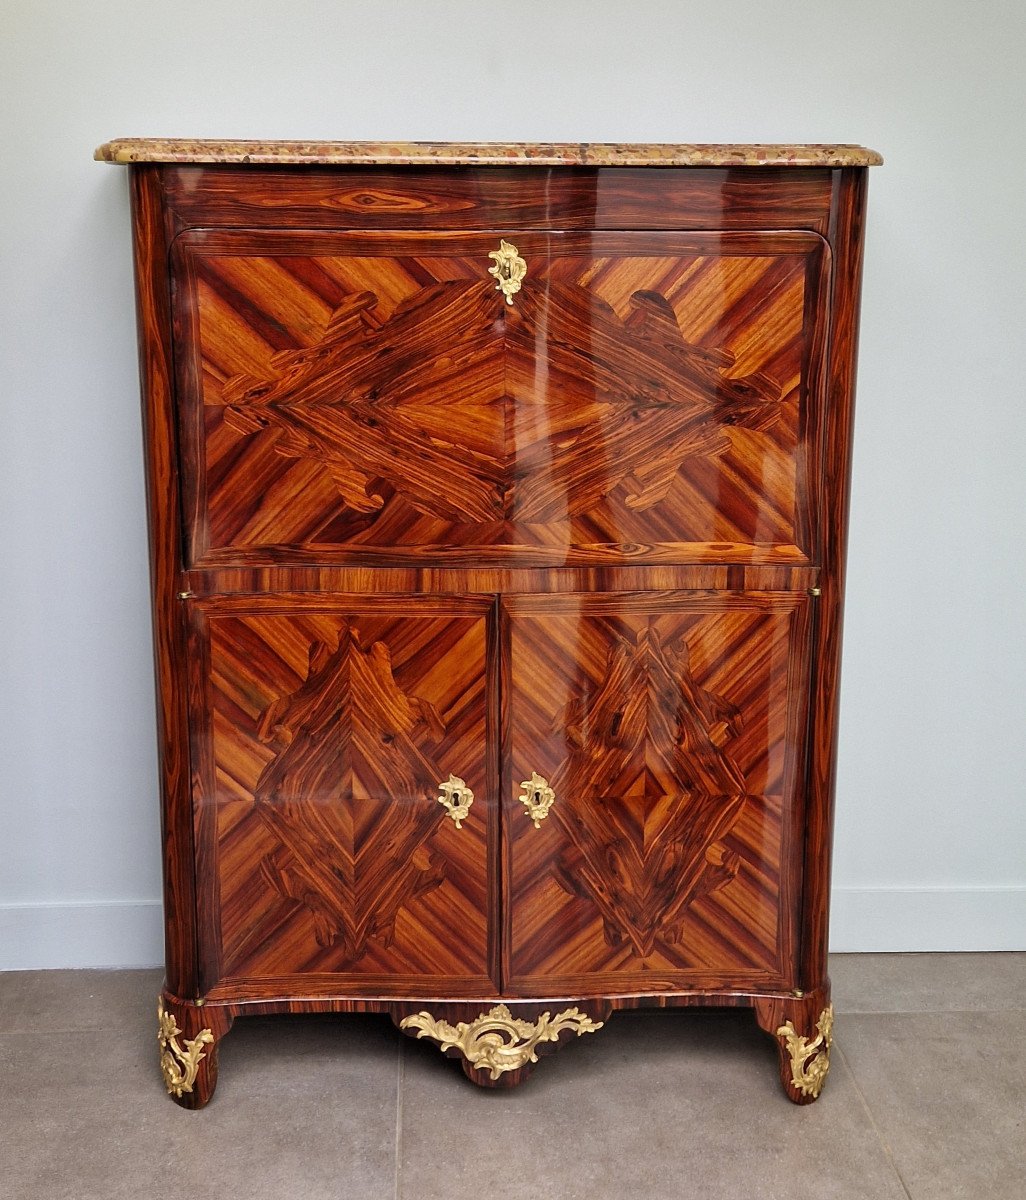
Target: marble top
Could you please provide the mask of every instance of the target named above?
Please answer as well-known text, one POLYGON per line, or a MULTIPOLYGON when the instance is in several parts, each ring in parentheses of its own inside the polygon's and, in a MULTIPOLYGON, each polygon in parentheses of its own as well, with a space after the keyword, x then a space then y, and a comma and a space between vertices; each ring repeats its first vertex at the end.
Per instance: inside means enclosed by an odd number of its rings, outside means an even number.
POLYGON ((96 149, 94 159, 115 163, 172 163, 374 165, 506 166, 671 167, 866 167, 883 163, 879 153, 857 145, 813 144, 632 144, 610 143, 514 143, 278 141, 240 141, 130 138, 109 141, 96 149))

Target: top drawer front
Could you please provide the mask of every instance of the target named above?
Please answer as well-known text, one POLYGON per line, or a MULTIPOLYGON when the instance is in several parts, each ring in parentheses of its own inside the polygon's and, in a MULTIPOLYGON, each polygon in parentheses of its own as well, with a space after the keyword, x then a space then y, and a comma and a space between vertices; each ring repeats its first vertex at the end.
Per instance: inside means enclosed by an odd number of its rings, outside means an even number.
POLYGON ((187 556, 190 566, 326 563, 555 566, 630 563, 814 563, 825 328, 822 302, 829 258, 824 241, 810 233, 533 232, 456 233, 189 230, 177 238, 172 254, 187 556), (503 239, 515 246, 527 267, 521 289, 506 303, 489 271, 503 239))
POLYGON ((190 227, 386 230, 464 230, 518 229, 609 230, 808 229, 827 234, 835 171, 823 168, 540 168, 523 166, 494 168, 258 166, 188 165, 161 168, 171 232, 190 227))

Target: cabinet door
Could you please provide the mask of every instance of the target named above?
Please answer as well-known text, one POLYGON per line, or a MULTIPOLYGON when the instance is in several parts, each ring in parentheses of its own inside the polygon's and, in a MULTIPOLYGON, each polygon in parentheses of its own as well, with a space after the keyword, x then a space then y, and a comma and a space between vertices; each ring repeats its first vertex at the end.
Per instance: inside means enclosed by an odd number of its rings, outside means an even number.
POLYGON ((504 689, 508 689, 504 790, 508 907, 508 985, 515 995, 547 989, 548 994, 791 986, 800 863, 809 643, 809 601, 805 593, 529 596, 505 601, 510 653, 504 689))
POLYGON ((438 987, 457 995, 493 991, 495 951, 487 926, 493 898, 497 758, 489 690, 492 599, 293 596, 270 598, 217 598, 195 602, 192 611, 194 802, 206 990, 230 996, 233 983, 291 979, 295 995, 326 990, 385 995, 438 987))
POLYGON ((343 233, 289 230, 188 230, 176 239, 176 323, 187 555, 190 566, 319 562, 562 566, 630 563, 805 563, 816 560, 819 497, 813 482, 822 447, 822 375, 826 325, 817 298, 828 275, 828 252, 822 238, 802 232, 696 233, 645 232, 343 233), (492 274, 502 244, 515 250, 525 275, 507 304, 492 274))

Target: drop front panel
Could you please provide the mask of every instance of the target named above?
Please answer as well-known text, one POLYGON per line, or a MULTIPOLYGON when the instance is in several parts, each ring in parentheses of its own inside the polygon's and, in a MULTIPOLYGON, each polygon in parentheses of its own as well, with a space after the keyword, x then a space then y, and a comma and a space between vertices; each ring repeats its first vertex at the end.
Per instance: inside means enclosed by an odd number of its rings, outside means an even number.
POLYGON ((475 234, 278 232, 185 232, 174 243, 174 262, 184 282, 177 292, 181 440, 191 468, 183 478, 186 536, 192 565, 306 562, 564 565, 713 562, 798 564, 814 561, 819 506, 814 480, 821 445, 824 321, 818 306, 830 257, 821 237, 805 233, 542 233, 530 230, 475 234), (523 287, 507 305, 488 272, 490 253, 508 237, 527 265, 523 287))

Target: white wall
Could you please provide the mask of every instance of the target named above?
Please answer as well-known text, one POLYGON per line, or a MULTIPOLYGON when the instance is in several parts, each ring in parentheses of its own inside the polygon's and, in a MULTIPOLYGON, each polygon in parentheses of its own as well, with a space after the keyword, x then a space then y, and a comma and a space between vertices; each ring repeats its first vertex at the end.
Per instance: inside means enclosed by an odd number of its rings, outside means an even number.
POLYGON ((59 2, 0 0, 2 134, 0 373, 0 654, 0 967, 152 964, 161 959, 156 783, 143 502, 126 171, 90 161, 95 144, 115 136, 673 141, 863 141, 888 158, 871 176, 838 799, 834 949, 1026 949, 1026 552, 1026 389, 1021 364, 1026 325, 1026 239, 1023 235, 1026 9, 1018 1, 933 4, 908 0, 751 0, 747 3, 535 3, 218 0, 59 2))

